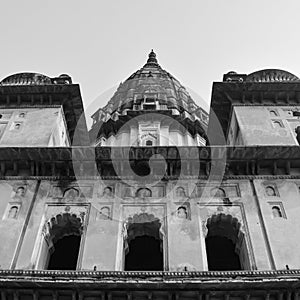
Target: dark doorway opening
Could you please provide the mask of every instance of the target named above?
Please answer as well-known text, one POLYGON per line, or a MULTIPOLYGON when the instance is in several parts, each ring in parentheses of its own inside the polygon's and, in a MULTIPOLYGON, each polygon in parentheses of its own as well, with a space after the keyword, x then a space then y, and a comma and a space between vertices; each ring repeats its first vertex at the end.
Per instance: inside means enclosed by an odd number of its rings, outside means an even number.
POLYGON ((205 240, 208 265, 208 269, 213 271, 218 270, 244 270, 251 269, 249 254, 247 247, 246 239, 244 233, 240 230, 241 224, 238 219, 228 214, 228 215, 221 213, 217 215, 214 215, 207 220, 207 225, 208 232, 205 240))
POLYGON ((125 271, 163 271, 163 254, 161 250, 161 240, 155 238, 151 236, 143 235, 144 236, 139 236, 130 241, 129 246, 129 251, 126 255, 125 260, 125 271))
POLYGON ((208 269, 211 271, 219 270, 217 271, 228 270, 241 270, 240 259, 238 255, 235 251, 235 244, 229 239, 225 237, 221 236, 212 236, 206 238, 206 247, 208 263, 208 269))
POLYGON ((48 270, 76 270, 79 251, 80 246, 81 236, 75 235, 70 235, 62 238, 57 241, 54 245, 54 251, 50 257, 48 266, 48 270))

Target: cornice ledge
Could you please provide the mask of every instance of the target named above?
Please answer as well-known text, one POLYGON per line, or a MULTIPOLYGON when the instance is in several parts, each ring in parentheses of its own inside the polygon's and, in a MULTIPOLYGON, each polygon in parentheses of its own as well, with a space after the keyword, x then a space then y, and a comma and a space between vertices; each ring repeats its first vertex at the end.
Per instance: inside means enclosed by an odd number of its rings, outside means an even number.
MULTIPOLYGON (((126 176, 122 177, 114 176, 93 176, 87 175, 89 176, 0 176, 0 180, 38 180, 61 181, 69 181, 92 180, 111 180, 115 181, 130 180, 134 180, 133 176, 126 176)), ((300 179, 300 174, 298 175, 226 175, 223 177, 223 181, 230 180, 248 180, 261 179, 265 180, 268 179, 272 180, 281 179, 300 179)), ((196 179, 205 181, 209 179, 209 176, 204 175, 202 176, 193 176, 185 175, 180 176, 180 180, 187 180, 196 179)), ((163 181, 167 181, 178 180, 178 176, 166 176, 162 178, 158 178, 163 181)))
POLYGON ((36 277, 45 278, 50 277, 54 279, 57 278, 64 278, 68 279, 75 278, 115 278, 122 279, 139 277, 148 278, 160 278, 171 279, 184 278, 188 279, 195 278, 201 279, 210 278, 222 278, 231 280, 232 279, 239 278, 240 280, 247 279, 247 280, 257 278, 265 279, 270 278, 294 278, 296 277, 300 279, 300 272, 299 268, 294 270, 286 270, 244 271, 206 271, 180 272, 158 271, 87 271, 80 271, 36 270, 0 270, 0 278, 3 277, 7 278, 14 277, 18 278, 27 277, 36 277))

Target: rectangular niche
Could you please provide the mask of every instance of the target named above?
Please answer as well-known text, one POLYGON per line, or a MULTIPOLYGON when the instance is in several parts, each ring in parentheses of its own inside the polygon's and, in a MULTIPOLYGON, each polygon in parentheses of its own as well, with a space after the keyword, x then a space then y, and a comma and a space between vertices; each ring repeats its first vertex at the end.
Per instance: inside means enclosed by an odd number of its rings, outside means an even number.
POLYGON ((10 220, 14 220, 18 219, 21 207, 21 203, 19 202, 9 202, 6 209, 2 219, 4 220, 5 219, 10 220))

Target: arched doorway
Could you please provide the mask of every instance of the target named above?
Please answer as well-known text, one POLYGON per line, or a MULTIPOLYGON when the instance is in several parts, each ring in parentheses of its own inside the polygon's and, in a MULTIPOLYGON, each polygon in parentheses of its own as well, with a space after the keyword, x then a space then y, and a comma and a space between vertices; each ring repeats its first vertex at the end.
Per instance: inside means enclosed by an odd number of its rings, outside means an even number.
POLYGON ((44 238, 42 242, 38 266, 39 268, 53 270, 76 270, 78 259, 83 229, 82 220, 75 214, 71 214, 66 212, 66 213, 55 215, 57 216, 51 218, 44 226, 44 238))
POLYGON ((217 270, 219 271, 224 270, 230 271, 231 270, 245 270, 250 269, 249 254, 247 250, 246 242, 244 234, 240 229, 241 225, 235 217, 234 219, 231 215, 219 214, 209 218, 206 225, 208 230, 205 240, 208 265, 208 270, 212 271, 217 270))
POLYGON ((81 236, 75 235, 70 235, 62 238, 57 241, 54 245, 52 249, 53 251, 50 255, 50 257, 47 269, 50 270, 76 270, 77 263, 79 251, 80 246, 81 236))
POLYGON ((127 228, 127 235, 125 241, 125 258, 124 267, 125 271, 161 271, 164 269, 163 256, 163 242, 160 231, 161 224, 159 220, 150 214, 142 213, 143 214, 136 215, 132 218, 128 219, 127 228))

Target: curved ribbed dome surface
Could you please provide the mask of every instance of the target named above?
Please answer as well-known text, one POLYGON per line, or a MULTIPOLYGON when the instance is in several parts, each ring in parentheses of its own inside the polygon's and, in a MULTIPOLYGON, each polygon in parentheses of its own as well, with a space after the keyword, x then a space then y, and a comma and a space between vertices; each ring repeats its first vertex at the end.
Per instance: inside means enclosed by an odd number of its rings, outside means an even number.
POLYGON ((250 74, 246 77, 246 81, 249 82, 282 82, 299 81, 299 78, 293 74, 289 72, 283 70, 275 69, 264 69, 266 70, 262 70, 254 72, 250 74))
POLYGON ((173 114, 180 115, 193 121, 196 120, 200 120, 202 124, 207 124, 208 116, 206 112, 195 103, 186 90, 171 74, 161 68, 156 59, 156 55, 152 50, 149 55, 147 62, 143 67, 134 73, 123 83, 121 83, 117 90, 106 106, 96 112, 93 117, 95 122, 102 121, 106 122, 110 119, 117 120, 120 115, 126 115, 128 110, 140 110, 139 104, 146 99, 153 99, 158 101, 160 105, 160 109, 155 110, 171 110, 173 114))
POLYGON ((0 85, 39 85, 50 84, 52 83, 51 78, 45 75, 37 73, 30 73, 26 72, 28 73, 19 73, 11 75, 7 77, 0 82, 0 85))

